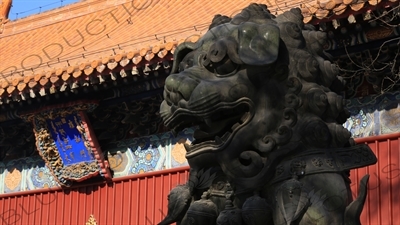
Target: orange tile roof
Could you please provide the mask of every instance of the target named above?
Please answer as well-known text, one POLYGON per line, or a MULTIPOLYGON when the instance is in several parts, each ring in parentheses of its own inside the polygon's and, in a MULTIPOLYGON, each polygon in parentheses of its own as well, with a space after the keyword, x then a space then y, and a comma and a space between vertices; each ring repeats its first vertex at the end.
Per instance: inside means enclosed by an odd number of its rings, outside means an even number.
MULTIPOLYGON (((90 76, 97 76, 106 68, 113 70, 118 66, 123 67, 134 66, 156 60, 160 61, 165 57, 173 52, 177 44, 185 40, 195 41, 207 31, 209 24, 216 13, 231 16, 250 4, 251 0, 232 1, 218 0, 125 0, 87 0, 57 9, 0 25, 0 98, 6 98, 24 93, 28 93, 33 89, 52 88, 59 89, 65 82, 78 79, 90 80, 90 76)), ((294 7, 303 7, 314 6, 315 0, 304 0, 282 1, 262 0, 258 3, 266 4, 272 13, 277 14, 294 7)), ((337 7, 341 8, 344 3, 348 9, 353 7, 355 3, 346 4, 347 0, 331 0, 339 3, 333 7, 329 6, 334 13, 337 7)), ((319 8, 316 12, 311 11, 306 16, 319 16, 319 8)), ((319 2, 320 8, 328 6, 319 2)))
POLYGON ((301 9, 303 14, 305 23, 317 23, 322 21, 331 20, 336 18, 340 18, 345 15, 362 13, 375 7, 382 4, 382 7, 393 4, 398 4, 399 0, 338 0, 320 0, 310 3, 305 3, 301 5, 301 9))

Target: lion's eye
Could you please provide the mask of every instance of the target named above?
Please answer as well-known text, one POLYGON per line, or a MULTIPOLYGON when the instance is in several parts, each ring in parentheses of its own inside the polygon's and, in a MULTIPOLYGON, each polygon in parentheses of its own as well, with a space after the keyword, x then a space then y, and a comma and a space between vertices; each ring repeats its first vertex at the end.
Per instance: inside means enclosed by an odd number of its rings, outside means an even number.
POLYGON ((238 67, 238 65, 231 60, 229 58, 227 55, 220 60, 216 62, 213 61, 211 56, 211 59, 207 57, 207 54, 204 54, 202 58, 202 63, 201 63, 205 68, 211 72, 213 72, 216 76, 221 77, 229 76, 233 74, 237 71, 238 67))
POLYGON ((216 66, 215 70, 218 76, 219 75, 226 75, 224 76, 230 75, 236 71, 238 67, 238 65, 233 62, 228 58, 227 57, 219 63, 221 64, 216 66))
POLYGON ((227 44, 229 41, 221 39, 210 46, 207 53, 204 53, 202 57, 202 62, 201 64, 211 72, 212 72, 218 77, 224 77, 232 75, 237 71, 239 65, 233 62, 230 57, 229 51, 227 44))
POLYGON ((181 72, 188 68, 192 67, 193 65, 194 60, 193 59, 194 55, 194 51, 189 53, 188 53, 179 64, 179 72, 181 72))

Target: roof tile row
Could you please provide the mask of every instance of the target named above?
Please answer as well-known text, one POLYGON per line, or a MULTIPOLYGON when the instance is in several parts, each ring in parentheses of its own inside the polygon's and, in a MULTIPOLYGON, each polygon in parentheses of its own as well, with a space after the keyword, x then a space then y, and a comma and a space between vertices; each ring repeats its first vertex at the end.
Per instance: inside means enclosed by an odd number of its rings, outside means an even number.
MULTIPOLYGON (((0 36, 0 46, 1 50, 0 59, 0 98, 6 99, 16 95, 30 93, 32 89, 38 90, 51 88, 58 89, 65 84, 78 79, 91 80, 106 70, 114 70, 119 67, 134 67, 149 63, 155 60, 161 61, 165 58, 172 55, 177 45, 184 41, 196 42, 203 33, 207 31, 208 25, 215 14, 222 14, 231 16, 252 2, 251 0, 234 1, 214 0, 159 0, 152 1, 146 0, 125 1, 115 0, 90 0, 68 6, 68 11, 63 8, 15 21, 10 22, 5 25, 4 32, 0 36), (68 16, 66 20, 61 19, 60 15, 68 16), (141 10, 137 10, 139 6, 146 6, 141 10)), ((271 12, 278 13, 294 7, 300 6, 305 17, 304 22, 310 22, 312 18, 325 18, 332 14, 341 15, 347 10, 352 10, 356 11, 366 4, 375 5, 384 0, 332 0, 328 1, 302 0, 297 0, 289 2, 277 2, 271 5, 270 1, 260 2, 267 4, 271 12)), ((395 2, 399 0, 385 0, 395 2)))
POLYGON ((319 1, 312 3, 307 4, 307 3, 301 5, 301 9, 304 17, 304 23, 308 23, 316 19, 319 20, 327 19, 332 16, 339 16, 347 12, 352 13, 356 13, 364 8, 368 6, 375 6, 383 2, 387 2, 396 3, 399 1, 397 0, 342 0, 322 0, 324 1, 319 1))

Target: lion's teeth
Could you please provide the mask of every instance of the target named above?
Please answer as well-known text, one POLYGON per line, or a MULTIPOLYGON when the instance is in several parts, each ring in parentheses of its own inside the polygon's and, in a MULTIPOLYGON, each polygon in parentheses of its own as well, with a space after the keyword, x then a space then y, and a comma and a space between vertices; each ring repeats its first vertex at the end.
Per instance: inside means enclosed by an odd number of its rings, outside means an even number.
POLYGON ((241 125, 239 123, 235 123, 231 128, 231 130, 235 130, 241 125))
POLYGON ((231 133, 230 132, 226 132, 221 138, 223 141, 227 141, 231 133))
POLYGON ((223 142, 223 140, 218 136, 216 136, 215 139, 215 143, 218 144, 222 144, 223 142))

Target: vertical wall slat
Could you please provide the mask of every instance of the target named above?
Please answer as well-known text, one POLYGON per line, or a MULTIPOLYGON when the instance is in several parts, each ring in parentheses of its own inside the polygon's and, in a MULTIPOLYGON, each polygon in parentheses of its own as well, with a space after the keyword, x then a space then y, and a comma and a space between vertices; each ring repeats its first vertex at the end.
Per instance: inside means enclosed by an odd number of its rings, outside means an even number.
MULTIPOLYGON (((391 180, 388 179, 390 176, 383 177, 388 180, 388 188, 389 192, 388 193, 388 197, 389 201, 387 202, 388 212, 388 222, 389 224, 393 224, 394 222, 392 219, 393 213, 391 205, 392 193, 393 190, 392 189, 391 180)), ((389 138, 387 141, 388 157, 388 165, 392 165, 392 159, 390 158, 394 157, 392 150, 392 142, 389 138)), ((384 173, 386 172, 382 170, 383 174, 384 173)), ((387 173, 386 175, 388 175, 387 173)))
POLYGON ((103 224, 105 223, 103 219, 104 215, 104 212, 103 207, 99 207, 106 201, 103 199, 105 195, 102 190, 103 189, 103 185, 100 185, 96 187, 96 191, 92 193, 95 196, 93 206, 94 209, 92 213, 95 217, 98 223, 99 224, 103 224))
POLYGON ((115 187, 110 189, 109 191, 113 192, 112 193, 112 197, 110 203, 112 207, 111 210, 108 211, 111 212, 110 219, 108 220, 112 223, 109 224, 116 224, 115 217, 116 198, 116 191, 117 187, 121 185, 122 182, 117 182, 119 183, 115 183, 115 187))
POLYGON ((136 224, 139 224, 139 217, 141 216, 140 213, 140 195, 141 197, 140 193, 141 189, 140 188, 140 179, 137 179, 137 183, 136 181, 137 186, 136 199, 136 203, 135 207, 137 214, 133 214, 137 217, 135 218, 136 224))
POLYGON ((161 221, 164 216, 166 215, 166 211, 164 215, 163 211, 165 207, 166 208, 164 205, 165 205, 168 203, 164 204, 164 200, 163 196, 167 196, 163 193, 165 193, 165 184, 164 179, 165 181, 165 176, 162 174, 161 173, 160 182, 161 182, 159 190, 158 197, 157 197, 160 201, 160 208, 157 209, 157 214, 156 221, 161 221))
MULTIPOLYGON (((81 210, 84 218, 89 216, 91 214, 88 212, 88 208, 90 208, 90 205, 87 203, 90 201, 90 197, 88 196, 84 196, 83 199, 83 209, 81 210)), ((83 187, 83 193, 84 195, 92 193, 91 192, 91 187, 89 186, 85 186, 87 187, 83 187)), ((83 221, 85 221, 84 219, 83 221)))
MULTIPOLYGON (((132 201, 134 194, 133 196, 132 188, 133 182, 130 180, 128 181, 129 185, 129 190, 128 188, 129 192, 128 190, 129 194, 129 199, 128 210, 131 210, 132 208, 132 202, 134 201, 132 201)), ((126 221, 132 221, 131 218, 132 213, 133 215, 132 211, 129 211, 128 214, 128 220, 126 221)))
POLYGON ((157 176, 153 176, 152 182, 152 186, 150 196, 154 197, 153 198, 153 207, 150 208, 151 217, 151 221, 155 221, 155 208, 158 207, 159 207, 157 203, 157 198, 155 188, 156 190, 156 182, 159 178, 157 176))

